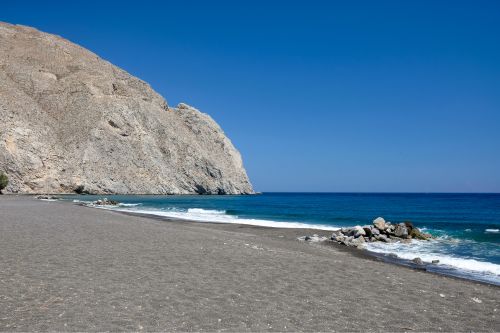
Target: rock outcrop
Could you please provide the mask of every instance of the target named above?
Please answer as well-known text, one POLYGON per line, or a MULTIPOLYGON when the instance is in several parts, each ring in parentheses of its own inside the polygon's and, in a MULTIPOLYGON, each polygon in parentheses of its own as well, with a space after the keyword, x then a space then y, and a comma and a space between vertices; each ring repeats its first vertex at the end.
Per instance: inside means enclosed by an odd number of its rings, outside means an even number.
POLYGON ((413 239, 424 240, 428 240, 432 239, 432 235, 423 233, 410 222, 395 224, 386 221, 383 218, 379 217, 373 221, 372 225, 349 227, 351 228, 342 228, 332 233, 331 240, 344 245, 349 246, 363 247, 364 243, 373 242, 386 242, 388 243, 396 241, 404 242, 413 239))
POLYGON ((146 83, 104 60, 93 53, 60 37, 42 32, 32 28, 0 23, 0 170, 7 172, 10 182, 5 192, 24 193, 70 193, 77 189, 88 193, 199 194, 249 194, 253 192, 239 153, 217 124, 207 115, 185 104, 172 107, 146 83))

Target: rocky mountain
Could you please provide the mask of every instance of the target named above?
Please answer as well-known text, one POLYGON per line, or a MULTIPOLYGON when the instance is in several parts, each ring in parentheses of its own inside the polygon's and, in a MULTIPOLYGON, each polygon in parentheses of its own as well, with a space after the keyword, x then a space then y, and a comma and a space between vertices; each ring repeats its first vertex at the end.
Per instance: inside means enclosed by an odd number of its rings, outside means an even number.
POLYGON ((185 104, 172 107, 146 83, 106 61, 89 51, 58 36, 41 32, 33 28, 0 22, 0 170, 7 172, 10 182, 5 192, 22 193, 70 193, 77 189, 93 193, 154 194, 248 194, 253 192, 239 153, 212 118, 185 104))

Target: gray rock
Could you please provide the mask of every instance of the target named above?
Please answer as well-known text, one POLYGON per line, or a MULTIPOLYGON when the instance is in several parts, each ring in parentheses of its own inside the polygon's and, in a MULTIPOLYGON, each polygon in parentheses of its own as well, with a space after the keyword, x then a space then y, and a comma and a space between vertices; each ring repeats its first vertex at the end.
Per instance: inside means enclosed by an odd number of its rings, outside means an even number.
POLYGON ((351 246, 358 247, 356 248, 362 249, 366 246, 364 237, 357 237, 359 238, 355 238, 351 241, 350 241, 348 245, 351 246))
POLYGON ((436 264, 440 262, 439 260, 435 259, 436 260, 432 260, 432 264, 436 264))
POLYGON ((346 238, 347 237, 343 235, 339 235, 335 237, 334 240, 338 242, 343 242, 346 238))
POLYGON ((94 202, 95 205, 100 206, 115 206, 119 204, 120 203, 114 200, 111 200, 107 198, 102 198, 104 199, 100 199, 94 202))
POLYGON ((366 234, 364 230, 361 226, 355 226, 352 230, 352 235, 356 238, 360 237, 361 236, 365 236, 366 234))
POLYGON ((411 261, 417 265, 424 265, 424 263, 422 259, 418 257, 415 258, 411 261))
POLYGON ((365 243, 361 243, 356 246, 357 248, 358 249, 363 250, 367 248, 367 244, 365 243))
POLYGON ((415 239, 424 240, 428 240, 432 238, 433 237, 429 234, 422 233, 418 228, 413 227, 410 232, 410 236, 415 239))
POLYGON ((374 228, 371 229, 372 234, 373 236, 380 235, 380 230, 374 227, 374 228))
POLYGON ((366 237, 367 236, 370 237, 374 234, 373 233, 372 229, 376 229, 371 226, 364 226, 362 227, 365 232, 366 237))
POLYGON ((344 233, 342 234, 347 235, 351 233, 352 232, 352 228, 349 228, 343 227, 340 229, 341 233, 344 233))
POLYGON ((408 230, 404 223, 401 223, 397 225, 394 231, 394 235, 397 237, 404 238, 408 238, 409 235, 408 230))
POLYGON ((386 227, 386 229, 384 231, 385 233, 390 235, 393 234, 394 234, 396 226, 395 226, 391 224, 387 224, 386 227))
POLYGON ((389 242, 389 240, 387 236, 383 234, 380 234, 374 237, 379 241, 385 242, 389 242))
POLYGON ((349 246, 353 245, 351 244, 354 239, 354 237, 352 236, 347 236, 349 237, 345 237, 342 241, 343 244, 349 246))
POLYGON ((336 230, 332 232, 332 238, 334 234, 336 237, 338 235, 342 235, 342 231, 339 229, 340 230, 336 230))
POLYGON ((381 217, 377 217, 373 222, 373 224, 377 229, 381 230, 385 230, 386 228, 386 224, 385 220, 381 217))
POLYGON ((89 51, 58 36, 45 33, 29 27, 0 23, 0 170, 5 170, 10 182, 5 192, 28 193, 70 193, 80 186, 83 192, 96 193, 191 194, 251 194, 253 190, 244 168, 240 154, 211 117, 184 103, 170 108, 165 99, 153 90, 148 84, 106 61, 89 51))

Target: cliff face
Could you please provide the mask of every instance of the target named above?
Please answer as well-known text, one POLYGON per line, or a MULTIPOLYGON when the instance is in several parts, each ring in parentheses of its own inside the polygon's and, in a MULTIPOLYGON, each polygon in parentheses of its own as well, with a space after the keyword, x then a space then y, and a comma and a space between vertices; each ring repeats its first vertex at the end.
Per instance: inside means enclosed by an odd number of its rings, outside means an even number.
POLYGON ((147 84, 85 49, 62 38, 27 27, 0 23, 0 169, 6 172, 11 182, 5 192, 32 193, 69 193, 79 186, 91 192, 98 193, 191 194, 231 194, 254 193, 246 173, 240 155, 218 125, 207 115, 185 104, 173 108, 147 84))

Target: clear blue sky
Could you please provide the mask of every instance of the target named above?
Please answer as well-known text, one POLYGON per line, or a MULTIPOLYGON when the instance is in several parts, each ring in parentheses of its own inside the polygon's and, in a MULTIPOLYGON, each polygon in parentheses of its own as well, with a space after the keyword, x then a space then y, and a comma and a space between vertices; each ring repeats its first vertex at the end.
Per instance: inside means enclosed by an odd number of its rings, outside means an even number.
POLYGON ((184 101, 209 114, 219 123, 241 152, 250 177, 258 191, 339 191, 500 192, 500 1, 198 1, 135 2, 102 1, 4 1, 0 8, 0 21, 28 25, 62 36, 87 48, 149 83, 173 105, 184 101))

